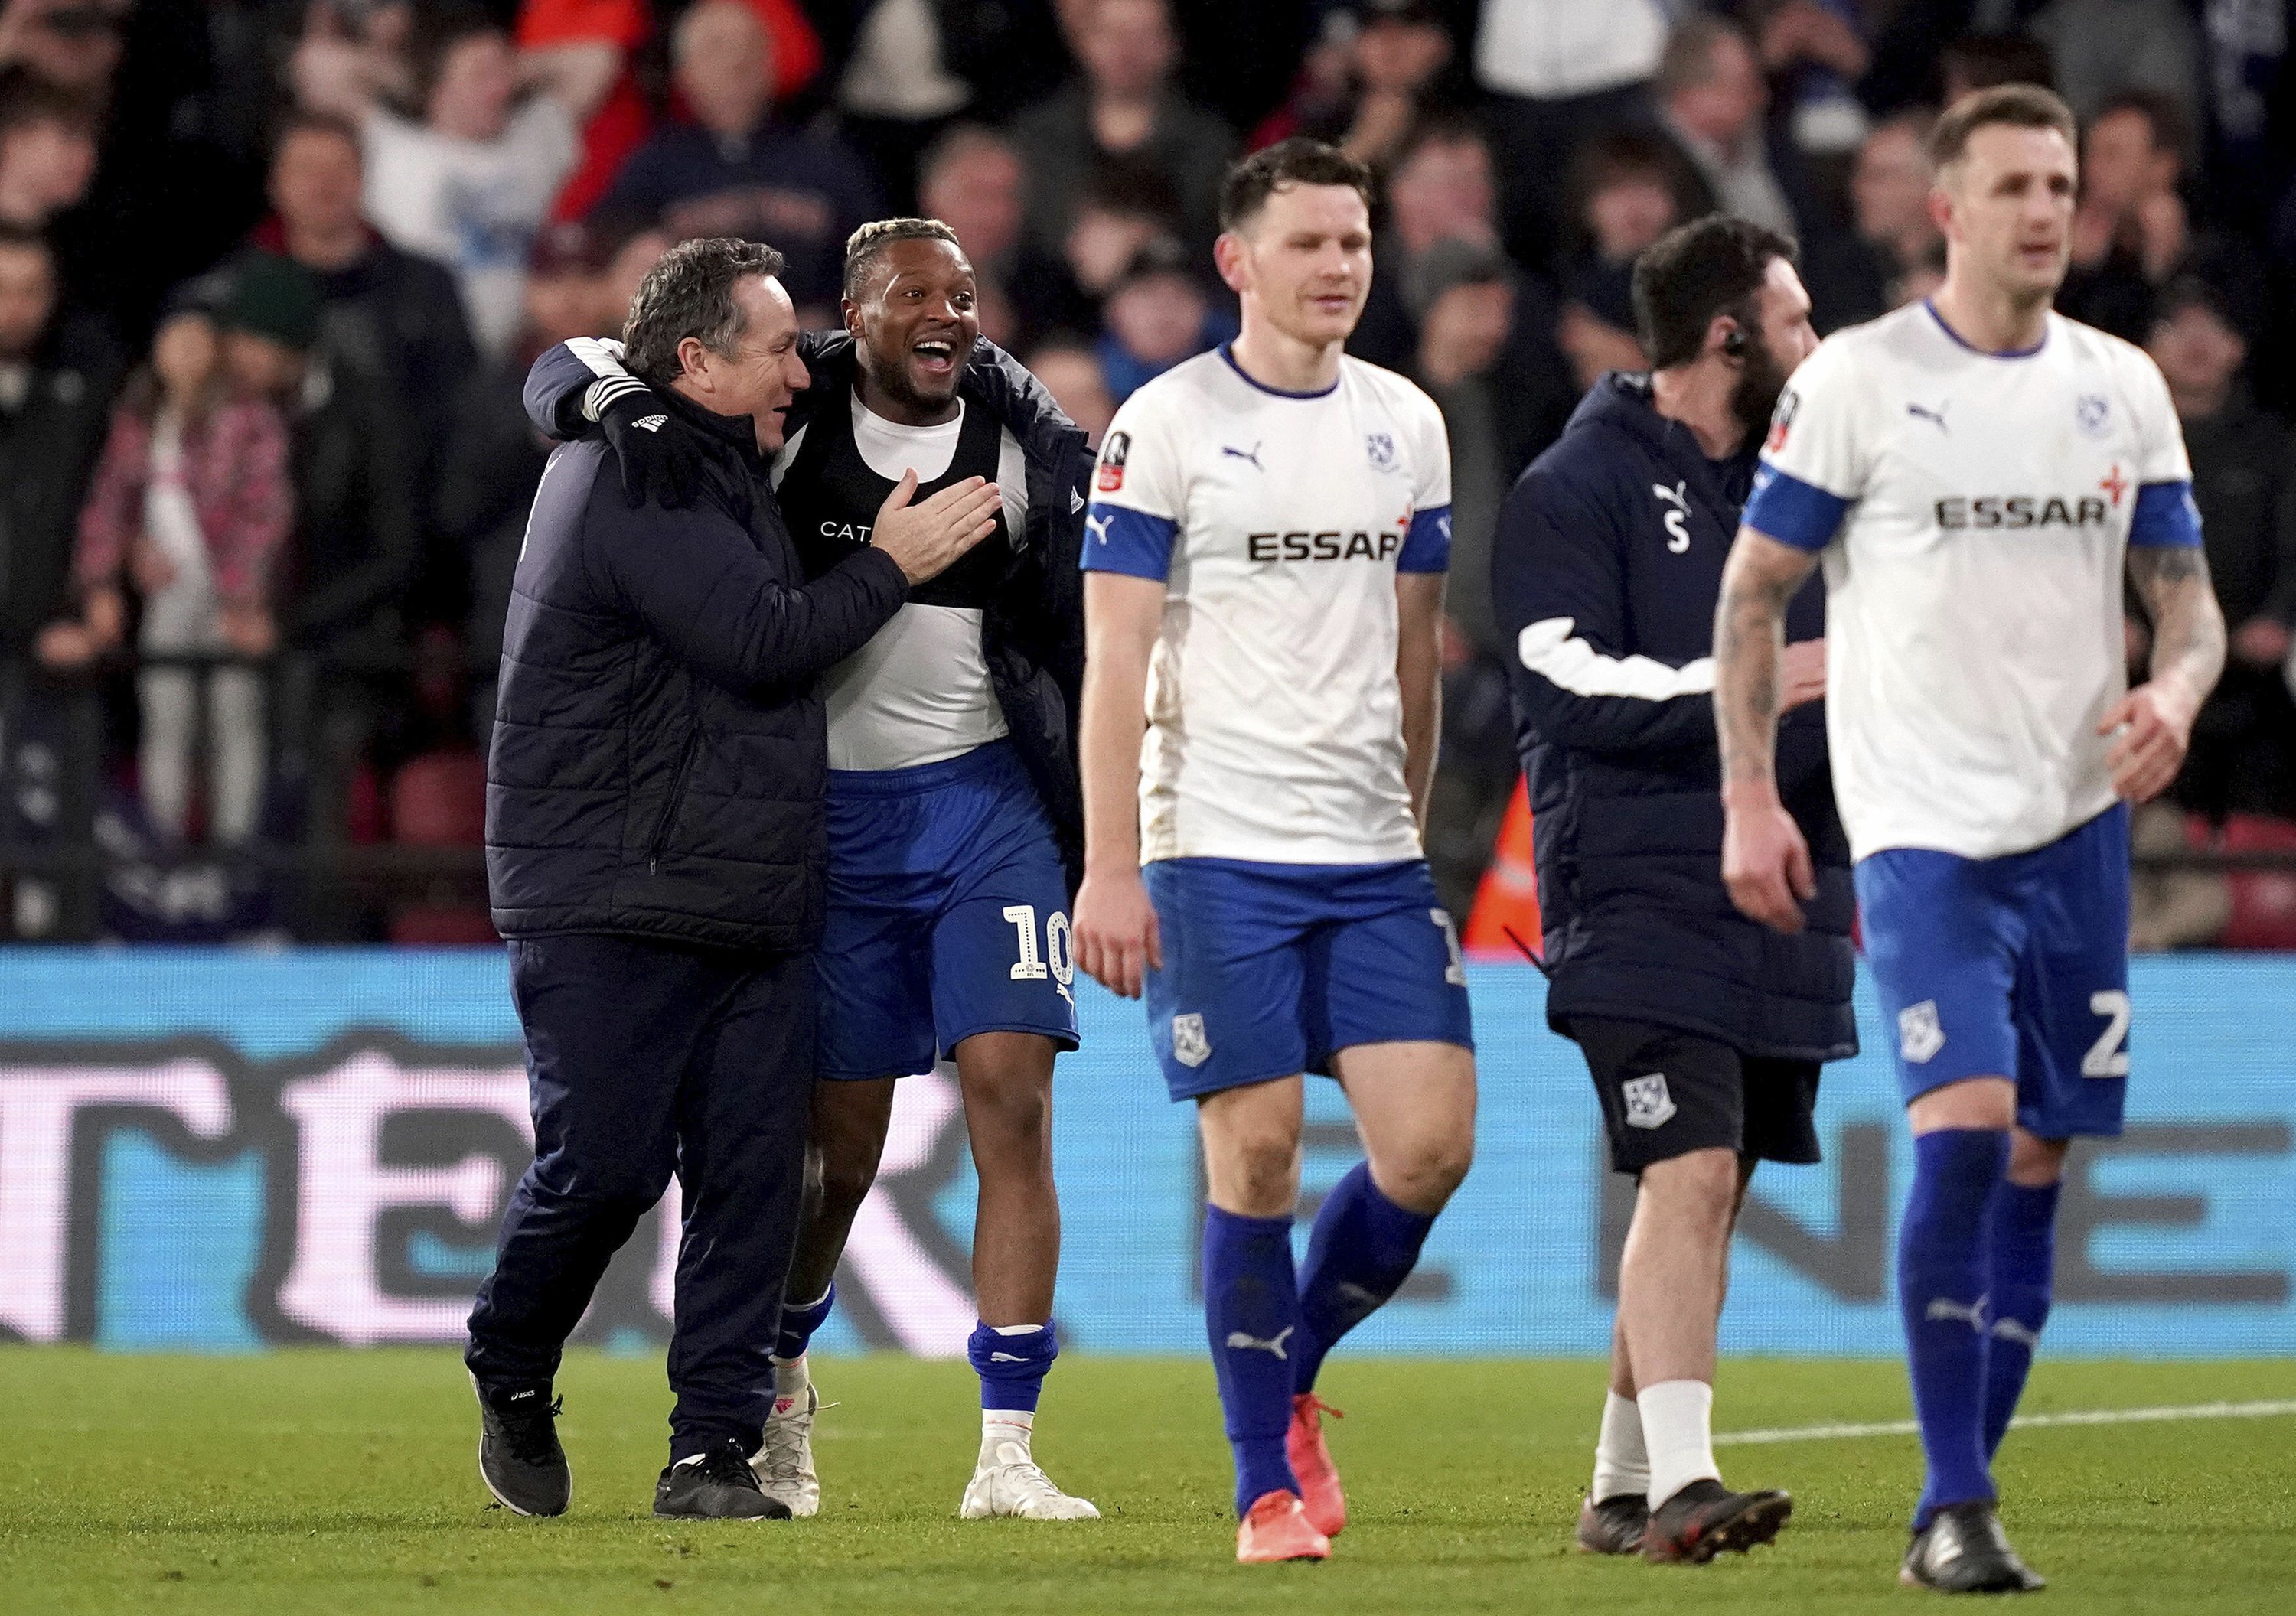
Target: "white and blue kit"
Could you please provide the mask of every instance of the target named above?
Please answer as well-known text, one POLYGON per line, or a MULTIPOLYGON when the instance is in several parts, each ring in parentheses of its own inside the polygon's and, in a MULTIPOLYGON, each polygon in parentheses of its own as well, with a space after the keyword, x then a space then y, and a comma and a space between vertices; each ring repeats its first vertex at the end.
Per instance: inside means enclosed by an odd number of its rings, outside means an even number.
POLYGON ((826 401, 785 445, 774 469, 775 487, 809 572, 867 543, 875 511, 904 471, 918 474, 917 502, 967 475, 991 476, 1004 496, 996 532, 942 575, 914 588, 896 617, 822 681, 828 720, 828 903, 815 963, 821 987, 816 1073, 824 1079, 869 1079, 922 1072, 976 1032, 1007 1031, 1043 1034, 1067 1049, 1078 1044, 1066 881, 1053 825, 1009 736, 983 649, 982 618, 1028 515, 1021 446, 988 412, 961 399, 958 418, 938 426, 907 427, 878 417, 853 396, 826 401))
POLYGON ((2128 810, 2116 800, 2099 722, 2126 693, 2122 617, 2126 548, 2200 544, 2189 463, 2167 387, 2149 357, 2131 345, 2053 313, 2038 347, 1998 355, 1967 347, 1925 302, 1832 336, 1796 372, 1780 401, 1744 522, 1762 534, 1823 556, 1828 591, 1827 721, 1835 790, 1854 855, 1868 959, 1896 1032, 1904 1098, 1978 1075, 2015 1080, 2021 1126, 2043 1139, 2119 1132, 2128 1069, 2128 810))
POLYGON ((1472 1047, 1464 975, 1451 921, 1436 900, 1406 782, 1398 653, 1398 572, 1443 573, 1449 559, 1449 464, 1444 425, 1435 404, 1405 378, 1349 357, 1332 387, 1309 395, 1277 392, 1249 379, 1225 347, 1180 364, 1135 392, 1115 416, 1100 456, 1084 545, 1084 567, 1164 581, 1168 591, 1149 674, 1139 803, 1143 874, 1160 919, 1164 964, 1145 980, 1152 1040, 1175 1100, 1309 1071, 1327 1073, 1335 1050, 1372 1041, 1431 1041, 1472 1047))

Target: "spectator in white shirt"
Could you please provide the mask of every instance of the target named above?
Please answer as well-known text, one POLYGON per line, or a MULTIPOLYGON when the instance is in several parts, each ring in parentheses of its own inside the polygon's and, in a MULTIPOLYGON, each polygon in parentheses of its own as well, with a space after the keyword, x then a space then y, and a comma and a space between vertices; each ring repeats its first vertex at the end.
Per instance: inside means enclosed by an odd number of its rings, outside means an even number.
POLYGON ((1492 97, 1488 115, 1507 186, 1506 208, 1512 249, 1528 261, 1544 264, 1559 245, 1563 181, 1575 152, 1590 141, 1620 126, 1648 121, 1650 85, 1667 42, 1669 8, 1660 0, 1485 0, 1475 45, 1475 78, 1492 97))

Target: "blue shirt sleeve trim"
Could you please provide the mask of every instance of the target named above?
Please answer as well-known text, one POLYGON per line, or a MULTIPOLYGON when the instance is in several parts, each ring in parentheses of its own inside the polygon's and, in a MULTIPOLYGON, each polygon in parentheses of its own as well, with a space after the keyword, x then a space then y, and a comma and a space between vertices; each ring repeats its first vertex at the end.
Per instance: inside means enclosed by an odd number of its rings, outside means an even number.
POLYGON ((1095 500, 1088 508, 1079 566, 1085 571, 1108 571, 1158 580, 1168 579, 1172 547, 1178 528, 1176 521, 1095 500))
POLYGON ((1402 573, 1439 574, 1448 571, 1452 535, 1451 507, 1447 504, 1414 511, 1398 557, 1398 570, 1402 573))
POLYGON ((1753 490, 1742 516, 1743 524, 1792 547, 1813 553, 1823 550, 1832 542, 1851 502, 1798 479, 1764 462, 1756 474, 1753 490))
POLYGON ((2189 480, 2144 484, 2137 489, 2128 541, 2135 547, 2200 547, 2202 543, 2202 520, 2191 492, 2189 480))

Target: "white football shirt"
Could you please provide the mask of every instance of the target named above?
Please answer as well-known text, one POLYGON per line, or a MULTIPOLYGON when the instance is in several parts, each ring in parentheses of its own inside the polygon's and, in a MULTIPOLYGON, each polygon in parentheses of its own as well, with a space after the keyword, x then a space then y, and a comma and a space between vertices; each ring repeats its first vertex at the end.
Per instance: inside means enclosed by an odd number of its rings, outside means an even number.
POLYGON ((1977 859, 2007 855, 2050 844, 2109 807, 2115 798, 2098 722, 2124 694, 2123 568, 2128 544, 2198 544, 2188 460, 2166 385, 2149 356, 2130 344, 2053 313, 2037 348, 2001 355, 1971 348, 1923 302, 1833 335, 1794 372, 1774 420, 1744 524, 1784 543, 1823 553, 1828 592, 1827 720, 1835 791, 1857 859, 1890 847, 1929 848, 1977 859))
POLYGON ((1406 378, 1349 357, 1332 388, 1307 396, 1274 391, 1245 377, 1225 347, 1183 363, 1137 389, 1116 413, 1101 453, 1084 546, 1083 567, 1165 580, 1168 591, 1148 681, 1140 800, 1142 861, 1207 856, 1269 863, 1377 863, 1421 858, 1422 845, 1406 784, 1398 662, 1398 571, 1444 572, 1449 551, 1449 459, 1443 421, 1434 402, 1406 378))

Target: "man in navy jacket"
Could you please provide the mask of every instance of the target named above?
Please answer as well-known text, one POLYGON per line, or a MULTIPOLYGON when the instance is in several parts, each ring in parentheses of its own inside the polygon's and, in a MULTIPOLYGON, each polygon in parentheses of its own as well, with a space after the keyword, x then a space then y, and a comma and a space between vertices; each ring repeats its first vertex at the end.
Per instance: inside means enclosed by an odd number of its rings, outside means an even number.
POLYGON ((657 1514, 753 1518, 790 1513, 763 1494, 746 1460, 762 1437, 780 1294, 795 1238, 810 1090, 815 984, 809 956, 824 910, 826 730, 815 678, 868 640, 908 596, 993 530, 996 488, 975 477, 911 506, 912 478, 879 511, 873 543, 808 582, 764 473, 791 396, 808 382, 778 252, 734 240, 702 240, 673 249, 640 287, 628 326, 633 369, 654 387, 656 433, 674 417, 695 436, 696 494, 688 509, 629 503, 600 445, 563 447, 545 469, 514 578, 488 768, 488 860, 495 923, 508 943, 531 1083, 537 1155, 506 1209, 495 1269, 478 1293, 466 1357, 482 1409, 481 1473, 498 1501, 523 1514, 561 1514, 571 1491, 550 1387, 561 1352, 612 1254, 677 1173, 685 1208, 668 1375, 677 1398, 657 1514))
MULTIPOLYGON (((887 1139, 897 1079, 953 1061, 980 1184, 972 1256, 979 1318, 969 1352, 980 1380, 981 1441, 962 1514, 1063 1520, 1095 1514, 1090 1502, 1062 1493, 1033 1458, 1033 1430, 1042 1382, 1058 1350, 1051 1317, 1060 1239, 1050 1138, 1054 1057, 1078 1044, 1068 911, 1080 827, 1072 722, 1081 663, 1080 572, 1086 440, 1027 371, 979 338, 975 273, 947 224, 910 217, 865 224, 847 246, 844 338, 807 339, 814 383, 792 406, 773 484, 809 576, 833 568, 869 537, 874 512, 898 477, 914 472, 930 490, 972 475, 993 478, 1003 494, 1002 531, 911 600, 865 650, 828 673, 830 829, 828 920, 815 962, 820 987, 812 1137, 820 1190, 807 1205, 774 1356, 775 1393, 758 1469, 766 1492, 804 1517, 821 1507, 809 1432, 818 1404, 806 1348, 834 1304, 833 1277, 887 1139)), ((682 430, 637 431, 627 421, 653 409, 604 343, 572 343, 540 356, 529 385, 538 426, 578 436, 594 413, 631 471, 676 452, 682 430)))
POLYGON ((1732 1493, 1720 1486, 1709 1434, 1712 1373, 1730 1231, 1755 1162, 1818 1160, 1812 1115, 1820 1063, 1855 1053, 1849 859, 1833 805, 1823 728, 1823 595, 1806 589, 1789 616, 1779 773, 1814 853, 1803 930, 1784 936, 1738 915, 1720 878, 1722 814, 1712 698, 1711 625, 1724 564, 1751 484, 1760 433, 1790 371, 1816 344, 1789 241, 1718 214, 1676 230, 1643 255, 1633 291, 1651 374, 1605 376, 1581 404, 1561 439, 1528 469, 1503 508, 1493 550, 1495 608, 1517 655, 1510 675, 1534 820, 1551 1026, 1581 1044, 1603 1109, 1614 1169, 1637 1175, 1636 1206, 1621 1266, 1611 1380, 1579 1542, 1589 1550, 1698 1561, 1772 1538, 1792 1507, 1783 1492, 1732 1493))

